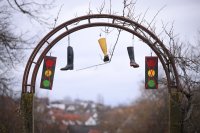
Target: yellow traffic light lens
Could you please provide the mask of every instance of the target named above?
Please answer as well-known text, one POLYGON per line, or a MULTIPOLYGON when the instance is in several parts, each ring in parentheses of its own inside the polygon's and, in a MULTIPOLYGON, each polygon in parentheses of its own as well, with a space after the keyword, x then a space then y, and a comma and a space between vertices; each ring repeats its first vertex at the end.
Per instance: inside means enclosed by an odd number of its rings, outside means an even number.
POLYGON ((49 69, 48 68, 45 72, 45 76, 48 77, 50 77, 52 75, 52 71, 49 69))
POLYGON ((151 69, 149 70, 148 71, 148 76, 150 77, 154 77, 155 75, 155 70, 151 69))

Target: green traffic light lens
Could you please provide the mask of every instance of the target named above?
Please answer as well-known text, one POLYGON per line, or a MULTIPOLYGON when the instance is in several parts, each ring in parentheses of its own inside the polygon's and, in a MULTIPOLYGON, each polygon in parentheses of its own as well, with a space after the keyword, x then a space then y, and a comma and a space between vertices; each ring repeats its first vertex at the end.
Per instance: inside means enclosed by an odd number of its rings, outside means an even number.
POLYGON ((149 80, 148 82, 148 86, 152 88, 152 87, 156 87, 154 86, 156 85, 154 80, 149 80))
POLYGON ((48 80, 44 80, 43 83, 44 88, 45 87, 49 87, 50 85, 50 81, 48 80))

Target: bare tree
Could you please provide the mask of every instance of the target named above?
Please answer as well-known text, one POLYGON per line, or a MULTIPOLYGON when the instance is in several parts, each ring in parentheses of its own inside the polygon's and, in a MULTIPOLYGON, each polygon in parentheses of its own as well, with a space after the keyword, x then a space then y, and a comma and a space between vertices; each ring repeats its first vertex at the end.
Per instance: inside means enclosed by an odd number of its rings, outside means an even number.
POLYGON ((20 31, 20 29, 16 29, 16 27, 12 19, 15 13, 19 13, 23 14, 39 23, 40 24, 48 24, 50 23, 46 21, 51 17, 44 17, 43 11, 44 12, 53 7, 52 0, 51 1, 47 1, 37 2, 34 0, 22 1, 24 0, 1 0, 0 3, 0 94, 7 94, 5 95, 11 94, 12 91, 14 75, 12 74, 17 65, 23 61, 24 56, 23 52, 27 49, 31 49, 32 40, 26 39, 24 33, 19 34, 14 31, 20 31))
MULTIPOLYGON (((200 130, 196 124, 196 119, 197 121, 200 117, 200 116, 197 112, 197 108, 199 108, 199 104, 197 104, 197 100, 199 103, 199 99, 196 97, 199 96, 200 88, 200 55, 199 51, 200 45, 199 40, 197 40, 197 44, 186 43, 182 43, 176 35, 174 35, 173 26, 172 24, 172 28, 169 31, 165 30, 165 32, 169 38, 170 39, 169 43, 171 52, 175 59, 179 72, 179 77, 181 84, 181 88, 179 88, 182 95, 180 98, 181 109, 183 113, 182 126, 183 124, 182 131, 185 132, 199 132, 200 130)), ((200 36, 198 32, 198 36, 200 36)))
POLYGON ((11 15, 6 6, 1 6, 0 11, 1 12, 0 19, 1 20, 0 23, 0 69, 1 67, 0 74, 0 94, 8 94, 9 90, 9 87, 12 76, 10 75, 11 69, 13 69, 16 64, 19 63, 23 56, 24 55, 20 54, 24 46, 25 41, 22 39, 22 35, 15 35, 12 31, 13 29, 11 28, 10 15, 11 15))
POLYGON ((138 100, 127 106, 119 106, 111 109, 105 112, 104 113, 100 120, 100 125, 103 130, 108 132, 110 133, 114 132, 119 133, 125 133, 123 132, 130 133, 135 132, 140 133, 153 132, 164 133, 168 133, 169 129, 168 130, 169 120, 168 116, 169 110, 168 106, 166 106, 168 103, 167 87, 164 84, 163 86, 158 89, 160 90, 152 90, 144 91, 144 87, 141 87, 143 94, 138 100))
MULTIPOLYGON (((156 24, 155 20, 158 15, 166 6, 164 6, 158 10, 158 12, 153 16, 152 20, 149 21, 145 19, 148 10, 148 8, 144 14, 142 13, 138 15, 136 15, 135 8, 136 3, 132 0, 123 0, 123 7, 122 11, 120 15, 135 21, 140 24, 144 26, 153 33, 160 37, 162 41, 169 45, 166 46, 171 54, 175 60, 176 65, 178 72, 180 83, 180 88, 177 88, 177 92, 178 90, 180 94, 179 101, 181 102, 177 103, 181 108, 182 113, 181 128, 181 132, 199 132, 199 128, 195 122, 197 122, 197 118, 193 117, 197 115, 199 119, 200 115, 196 112, 199 105, 197 102, 199 99, 197 98, 199 94, 200 90, 200 54, 199 50, 200 46, 200 42, 198 39, 198 44, 193 45, 190 43, 182 43, 179 38, 175 33, 173 26, 173 22, 171 27, 168 27, 169 24, 163 24, 162 30, 157 32, 156 24), (163 39, 161 38, 166 38, 168 39, 163 39)), ((111 60, 114 53, 115 49, 117 45, 120 34, 123 31, 119 29, 118 32, 115 43, 110 53, 111 55, 111 60)), ((105 0, 102 5, 97 11, 97 12, 101 14, 106 11, 105 7, 106 3, 105 4, 105 0)), ((108 13, 113 14, 111 9, 112 5, 112 1, 110 1, 110 8, 108 13)), ((109 28, 105 28, 104 32, 109 34, 109 28)), ((121 23, 122 26, 127 26, 127 25, 126 23, 120 22, 115 22, 117 23, 121 23)), ((148 38, 151 42, 151 38, 150 38, 140 31, 135 32, 139 32, 148 38)), ((163 81, 166 80, 165 78, 163 81)))
POLYGON ((23 62, 24 56, 24 51, 27 49, 31 49, 30 44, 32 44, 30 40, 29 39, 25 39, 25 37, 24 33, 19 34, 14 31, 21 31, 16 26, 13 20, 12 20, 15 13, 21 13, 27 15, 31 19, 35 19, 38 23, 43 24, 47 24, 44 19, 39 12, 44 9, 45 5, 46 4, 40 4, 33 1, 25 1, 27 2, 16 0, 0 0, 0 96, 3 100, 2 99, 1 105, 4 104, 1 108, 1 114, 8 114, 6 115, 2 115, 0 125, 0 132, 21 132, 22 127, 20 117, 21 112, 19 110, 19 102, 16 104, 12 98, 13 94, 13 87, 15 87, 14 83, 16 80, 16 75, 13 74, 18 64, 23 62), (39 13, 38 15, 36 14, 39 13))

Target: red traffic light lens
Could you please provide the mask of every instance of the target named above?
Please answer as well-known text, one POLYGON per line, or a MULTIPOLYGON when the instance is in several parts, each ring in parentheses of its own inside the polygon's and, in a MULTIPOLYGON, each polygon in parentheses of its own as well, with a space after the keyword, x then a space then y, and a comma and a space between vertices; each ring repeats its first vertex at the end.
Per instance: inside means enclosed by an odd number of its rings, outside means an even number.
POLYGON ((54 65, 54 61, 49 59, 47 60, 46 61, 46 67, 48 68, 53 66, 54 65))

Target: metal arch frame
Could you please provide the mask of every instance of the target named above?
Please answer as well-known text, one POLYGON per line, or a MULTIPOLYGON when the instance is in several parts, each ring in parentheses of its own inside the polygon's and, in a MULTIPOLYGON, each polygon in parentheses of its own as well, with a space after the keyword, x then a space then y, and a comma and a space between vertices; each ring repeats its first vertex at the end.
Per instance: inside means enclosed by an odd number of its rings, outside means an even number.
POLYGON ((24 72, 22 86, 22 93, 34 93, 35 91, 35 84, 38 71, 44 57, 48 52, 55 44, 66 36, 76 31, 87 28, 92 27, 104 26, 118 28, 128 32, 138 37, 139 38, 149 46, 155 53, 158 57, 164 69, 167 79, 168 89, 170 93, 172 88, 177 89, 179 88, 179 78, 174 59, 170 52, 165 46, 161 40, 152 32, 142 25, 125 17, 107 14, 91 14, 93 15, 88 15, 75 18, 64 23, 60 25, 47 34, 37 45, 29 58, 24 72), (55 34, 57 34, 61 31, 63 30, 64 28, 64 31, 58 35, 55 34), (39 54, 41 50, 42 52, 43 53, 39 54), (29 72, 33 69, 32 73, 29 72), (28 92, 28 87, 30 88, 28 92), (29 76, 31 77, 29 80, 29 76), (46 47, 44 46, 47 45, 46 47), (44 49, 42 48, 45 47, 44 49))

